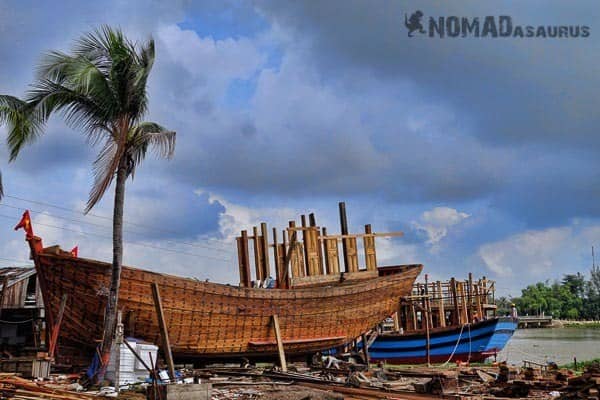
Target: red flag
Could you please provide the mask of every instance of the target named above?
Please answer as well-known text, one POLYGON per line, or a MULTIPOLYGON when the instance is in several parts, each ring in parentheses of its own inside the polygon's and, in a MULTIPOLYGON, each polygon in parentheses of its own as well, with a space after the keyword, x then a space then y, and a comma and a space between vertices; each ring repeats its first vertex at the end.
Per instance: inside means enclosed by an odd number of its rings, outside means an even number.
POLYGON ((70 252, 71 256, 76 257, 78 257, 78 246, 76 246, 70 250, 70 252))
POLYGON ((23 214, 23 215, 20 221, 14 228, 14 230, 18 230, 18 229, 22 228, 25 230, 26 234, 26 238, 30 239, 34 237, 31 221, 30 215, 28 210, 26 210, 23 214))

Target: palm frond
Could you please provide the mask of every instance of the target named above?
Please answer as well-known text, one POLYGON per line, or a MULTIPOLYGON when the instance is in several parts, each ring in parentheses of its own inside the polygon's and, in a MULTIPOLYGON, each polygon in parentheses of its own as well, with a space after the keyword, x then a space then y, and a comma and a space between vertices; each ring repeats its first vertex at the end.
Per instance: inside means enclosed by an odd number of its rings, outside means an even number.
POLYGON ((101 199, 108 188, 111 185, 120 161, 125 150, 125 146, 121 145, 115 141, 108 139, 94 162, 93 167, 94 182, 90 193, 86 207, 84 212, 87 214, 97 203, 101 199))
POLYGON ((176 138, 176 132, 170 131, 158 124, 153 122, 142 122, 131 130, 128 140, 127 149, 128 156, 130 160, 130 165, 129 174, 133 175, 137 166, 143 161, 146 155, 148 148, 152 148, 157 157, 169 159, 173 156, 175 150, 176 138))
POLYGON ((7 144, 10 152, 9 159, 11 162, 15 159, 24 145, 32 142, 38 137, 41 132, 41 123, 28 102, 12 96, 4 95, 0 95, 0 124, 7 124, 8 130, 7 144))

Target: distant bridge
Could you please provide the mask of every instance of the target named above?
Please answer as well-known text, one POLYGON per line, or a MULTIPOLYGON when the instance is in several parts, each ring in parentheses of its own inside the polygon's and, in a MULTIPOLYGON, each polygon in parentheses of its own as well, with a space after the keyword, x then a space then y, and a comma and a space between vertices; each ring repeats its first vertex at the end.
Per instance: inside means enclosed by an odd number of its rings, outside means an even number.
POLYGON ((551 327, 553 319, 552 316, 519 316, 518 327, 521 328, 538 328, 551 327))

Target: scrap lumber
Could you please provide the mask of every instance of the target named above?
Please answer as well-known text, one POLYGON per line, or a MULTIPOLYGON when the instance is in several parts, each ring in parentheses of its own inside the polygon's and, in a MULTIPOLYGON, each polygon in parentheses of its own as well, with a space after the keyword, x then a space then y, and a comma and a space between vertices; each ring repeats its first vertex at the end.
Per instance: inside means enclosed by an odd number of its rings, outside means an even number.
POLYGON ((279 358, 282 371, 287 372, 287 365, 283 346, 283 342, 281 337, 281 333, 277 314, 274 314, 272 317, 273 324, 275 331, 276 338, 279 358))
POLYGON ((163 350, 167 363, 169 374, 171 379, 175 379, 175 371, 173 359, 171 350, 170 343, 163 310, 162 303, 158 286, 156 283, 152 283, 152 291, 161 334, 161 336, 163 343, 163 350))

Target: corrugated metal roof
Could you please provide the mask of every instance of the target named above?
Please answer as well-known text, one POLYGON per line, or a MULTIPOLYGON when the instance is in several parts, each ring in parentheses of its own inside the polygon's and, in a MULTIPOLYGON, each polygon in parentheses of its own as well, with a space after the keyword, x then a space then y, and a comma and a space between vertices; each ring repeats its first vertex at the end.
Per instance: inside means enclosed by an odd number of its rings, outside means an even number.
POLYGON ((36 274, 35 267, 7 267, 5 268, 0 268, 0 289, 1 291, 5 279, 8 278, 8 287, 9 287, 30 277, 36 274))

